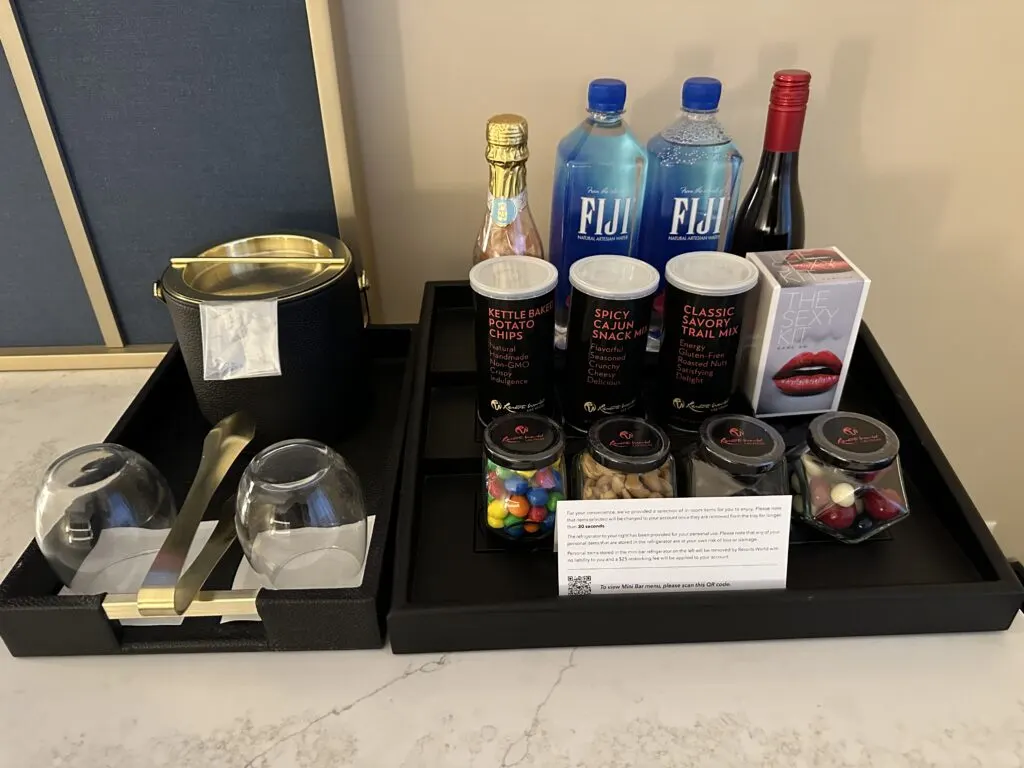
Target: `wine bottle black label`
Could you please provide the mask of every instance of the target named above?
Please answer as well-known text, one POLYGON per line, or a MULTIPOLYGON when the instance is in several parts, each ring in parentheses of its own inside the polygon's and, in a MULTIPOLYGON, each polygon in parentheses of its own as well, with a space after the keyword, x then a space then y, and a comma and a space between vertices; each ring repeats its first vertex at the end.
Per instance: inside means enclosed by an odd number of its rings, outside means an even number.
POLYGON ((727 409, 732 395, 745 294, 726 296, 702 296, 683 291, 669 284, 666 288, 664 326, 664 338, 659 357, 659 410, 670 425, 682 428, 693 427, 707 416, 727 409))
POLYGON ((476 317, 475 333, 478 391, 478 410, 481 420, 486 423, 497 416, 508 413, 546 412, 549 408, 553 366, 554 310, 554 288, 539 297, 523 300, 499 300, 475 294, 476 317))
POLYGON ((571 299, 568 329, 566 394, 564 404, 566 420, 575 427, 585 429, 593 422, 606 416, 632 413, 639 410, 649 321, 654 295, 624 301, 596 298, 573 288, 571 299))

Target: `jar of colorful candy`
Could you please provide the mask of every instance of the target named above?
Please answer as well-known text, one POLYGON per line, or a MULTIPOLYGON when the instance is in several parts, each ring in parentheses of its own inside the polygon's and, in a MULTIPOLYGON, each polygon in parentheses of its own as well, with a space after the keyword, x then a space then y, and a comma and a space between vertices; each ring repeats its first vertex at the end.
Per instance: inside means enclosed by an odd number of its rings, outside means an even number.
POLYGON ((640 418, 612 416, 594 423, 589 430, 587 448, 577 456, 575 472, 575 486, 578 497, 584 499, 670 498, 677 496, 675 462, 670 453, 670 442, 665 432, 655 425, 640 418))
POLYGON ((847 543, 860 542, 906 518, 909 513, 898 454, 899 440, 891 428, 870 416, 848 412, 830 412, 815 418, 808 427, 807 446, 797 460, 791 462, 794 514, 806 523, 827 534, 847 543))
POLYGON ((557 502, 565 498, 564 449, 564 434, 557 422, 538 414, 510 414, 493 420, 484 432, 484 517, 486 526, 494 533, 510 540, 531 540, 551 535, 554 527, 557 502))
POLYGON ((774 428, 759 419, 741 415, 727 414, 706 419, 699 429, 699 442, 686 459, 687 494, 692 497, 764 496, 790 494, 784 458, 785 445, 782 437, 774 428))

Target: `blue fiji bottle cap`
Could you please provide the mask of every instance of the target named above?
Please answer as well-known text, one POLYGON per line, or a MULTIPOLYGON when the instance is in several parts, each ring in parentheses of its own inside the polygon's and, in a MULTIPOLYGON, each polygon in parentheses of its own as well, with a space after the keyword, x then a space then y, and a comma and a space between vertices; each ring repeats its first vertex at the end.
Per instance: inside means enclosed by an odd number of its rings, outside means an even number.
POLYGON ((722 89, 722 84, 718 79, 709 77, 693 77, 686 80, 683 85, 681 97, 682 101, 682 108, 688 110, 714 110, 718 108, 722 89))
POLYGON ((588 90, 588 110, 594 112, 620 112, 624 110, 626 95, 626 85, 624 81, 612 78, 600 78, 590 82, 588 90))

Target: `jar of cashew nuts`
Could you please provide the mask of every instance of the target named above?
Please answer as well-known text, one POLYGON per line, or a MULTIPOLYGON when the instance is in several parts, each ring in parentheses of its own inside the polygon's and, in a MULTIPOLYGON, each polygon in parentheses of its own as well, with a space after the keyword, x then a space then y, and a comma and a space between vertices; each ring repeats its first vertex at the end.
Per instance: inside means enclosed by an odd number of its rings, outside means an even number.
POLYGON ((596 499, 669 498, 677 496, 675 462, 670 453, 669 439, 662 429, 642 419, 616 416, 603 419, 592 425, 588 432, 587 447, 577 457, 575 465, 575 493, 577 498, 587 500, 596 499))

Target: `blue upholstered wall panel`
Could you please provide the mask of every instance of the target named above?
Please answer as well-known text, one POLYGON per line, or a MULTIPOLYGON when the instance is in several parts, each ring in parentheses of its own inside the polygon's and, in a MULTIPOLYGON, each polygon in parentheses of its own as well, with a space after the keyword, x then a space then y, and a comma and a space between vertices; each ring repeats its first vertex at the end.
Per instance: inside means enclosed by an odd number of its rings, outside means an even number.
POLYGON ((337 234, 307 23, 303 0, 76 0, 19 0, 15 3, 120 322, 128 343, 152 343, 174 339, 165 308, 151 297, 151 285, 172 256, 238 236, 284 228, 301 228, 337 234))
POLYGON ((0 51, 0 346, 29 346, 99 344, 102 340, 27 122, 5 55, 0 51))

